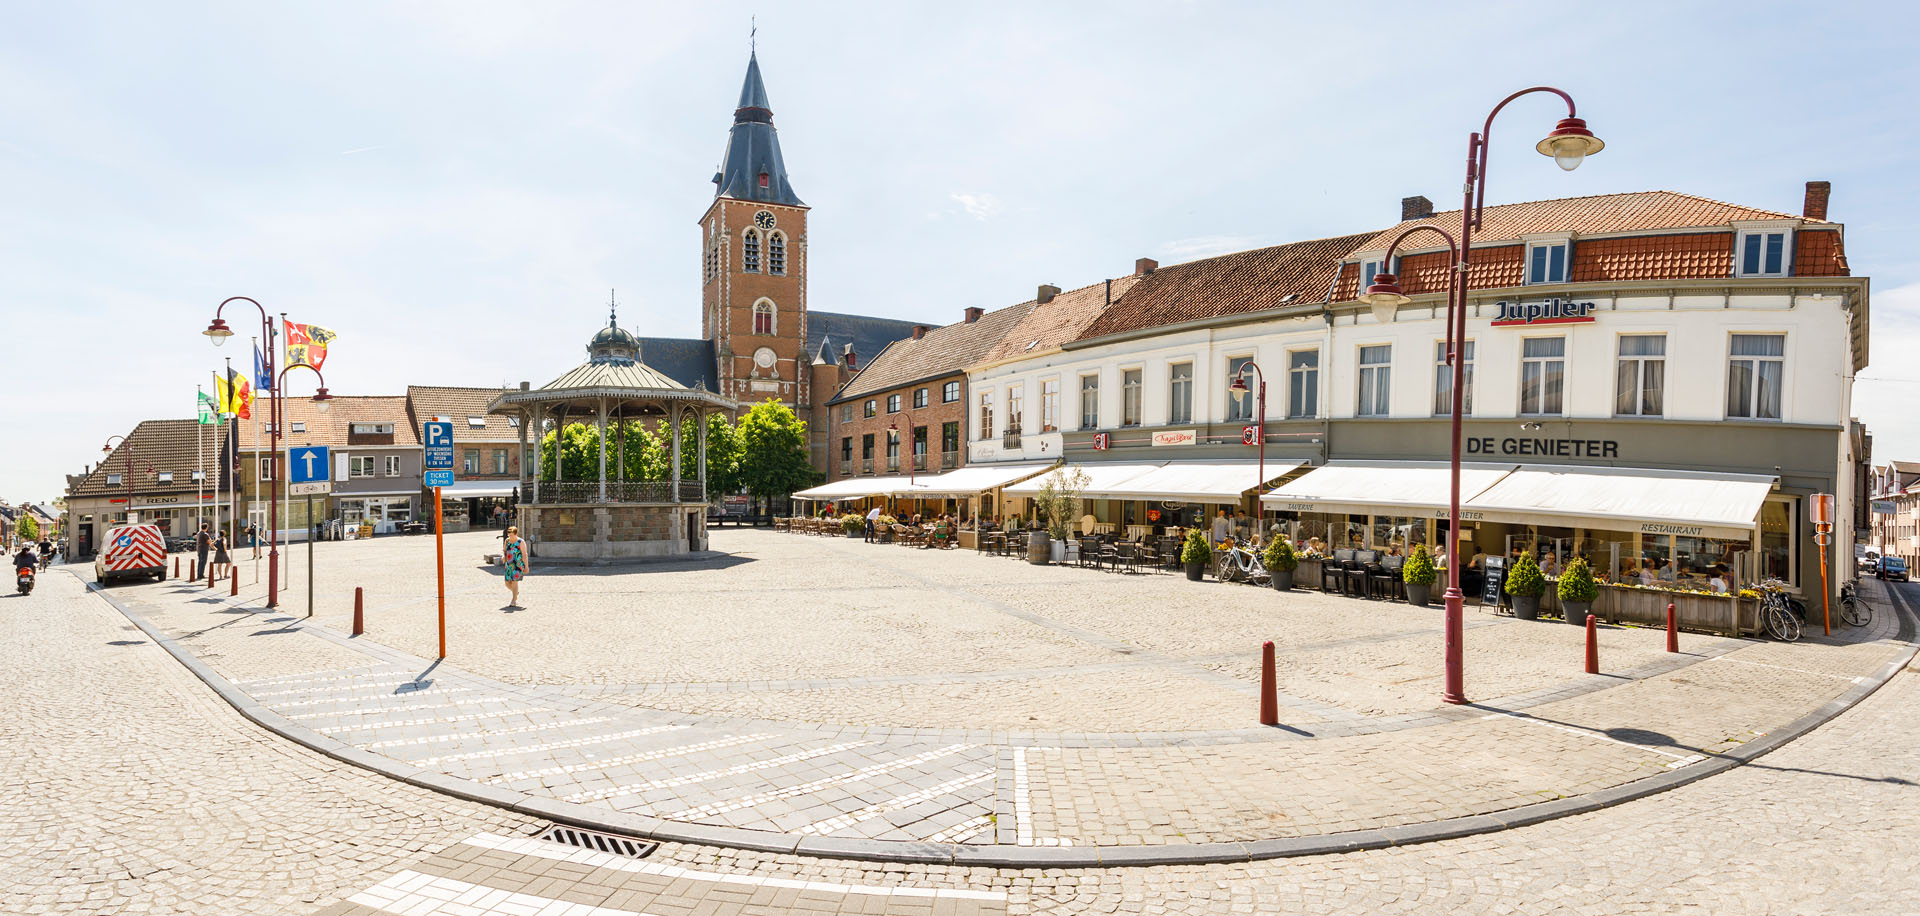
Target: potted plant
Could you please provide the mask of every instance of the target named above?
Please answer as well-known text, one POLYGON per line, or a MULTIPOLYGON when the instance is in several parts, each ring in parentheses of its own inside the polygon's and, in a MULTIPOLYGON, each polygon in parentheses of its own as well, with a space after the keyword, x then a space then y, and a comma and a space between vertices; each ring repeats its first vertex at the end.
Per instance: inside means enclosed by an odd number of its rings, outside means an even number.
POLYGON ((1421 544, 1416 546, 1401 571, 1408 602, 1414 606, 1428 607, 1432 584, 1436 577, 1436 571, 1427 545, 1421 544))
POLYGON ((1274 589, 1284 591, 1292 588, 1294 574, 1299 562, 1290 540, 1283 535, 1274 535, 1263 552, 1262 562, 1271 576, 1271 583, 1274 589))
POLYGON ((1054 563, 1064 563, 1073 519, 1079 515, 1081 506, 1080 494, 1090 483, 1090 479, 1083 468, 1073 466, 1070 473, 1067 467, 1056 468, 1045 478, 1035 500, 1037 510, 1045 520, 1045 530, 1034 532, 1032 544, 1037 546, 1043 537, 1048 541, 1047 556, 1054 563))
POLYGON ((1187 578, 1191 581, 1202 581, 1206 568, 1212 563, 1213 553, 1207 532, 1197 526, 1189 530, 1181 552, 1181 558, 1184 564, 1187 578))
POLYGON ((1584 558, 1575 558, 1568 565, 1558 580, 1557 592, 1566 622, 1584 626, 1586 618, 1591 611, 1598 594, 1598 584, 1591 574, 1589 566, 1584 558))
POLYGON ((846 513, 839 518, 839 523, 846 537, 852 538, 862 536, 865 526, 865 520, 861 515, 854 513, 846 513))
POLYGON ((1536 560, 1531 553, 1523 551, 1510 570, 1504 586, 1506 592, 1511 598, 1516 618, 1527 620, 1536 620, 1538 615, 1538 601, 1545 588, 1546 582, 1536 560))

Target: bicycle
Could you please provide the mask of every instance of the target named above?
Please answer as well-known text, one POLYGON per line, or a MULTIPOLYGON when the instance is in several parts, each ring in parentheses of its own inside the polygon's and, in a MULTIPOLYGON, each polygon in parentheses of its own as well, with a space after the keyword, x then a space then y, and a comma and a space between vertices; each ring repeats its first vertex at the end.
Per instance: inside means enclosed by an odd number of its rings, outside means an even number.
POLYGON ((1840 597, 1843 620, 1850 625, 1858 627, 1865 627, 1873 621, 1874 609, 1859 592, 1858 579, 1842 584, 1840 597))
POLYGON ((1762 628, 1775 639, 1785 642, 1797 641, 1802 636, 1802 627, 1788 602, 1786 593, 1787 583, 1777 579, 1769 579, 1757 584, 1762 596, 1759 614, 1762 628))
POLYGON ((1219 580, 1225 582, 1249 582, 1257 585, 1270 584, 1271 576, 1257 553, 1242 547, 1230 540, 1223 544, 1219 552, 1216 575, 1219 580))

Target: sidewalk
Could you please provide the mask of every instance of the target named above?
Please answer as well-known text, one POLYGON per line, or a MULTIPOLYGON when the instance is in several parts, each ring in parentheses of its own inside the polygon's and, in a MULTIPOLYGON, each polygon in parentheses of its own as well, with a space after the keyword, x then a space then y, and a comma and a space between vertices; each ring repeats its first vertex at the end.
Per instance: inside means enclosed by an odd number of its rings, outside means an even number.
POLYGON ((636 707, 574 684, 508 683, 258 608, 258 591, 232 599, 178 581, 102 592, 145 627, 197 662, 197 672, 262 724, 329 754, 422 785, 552 819, 684 841, 824 855, 972 864, 1075 865, 1232 860, 1396 844, 1493 830, 1592 808, 1724 770, 1867 693, 1908 658, 1912 627, 1876 583, 1869 585, 1881 610, 1872 627, 1795 645, 1687 636, 1681 653, 1477 705, 1365 716, 1290 707, 1286 728, 1074 732, 836 724, 636 707))

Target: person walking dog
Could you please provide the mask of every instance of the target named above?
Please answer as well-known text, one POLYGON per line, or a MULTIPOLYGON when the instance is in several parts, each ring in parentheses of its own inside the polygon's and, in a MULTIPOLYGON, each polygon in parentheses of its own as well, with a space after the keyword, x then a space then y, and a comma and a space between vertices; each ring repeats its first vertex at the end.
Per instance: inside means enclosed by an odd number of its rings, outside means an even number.
POLYGON ((509 608, 519 609, 518 598, 521 579, 529 572, 530 566, 526 542, 517 534, 517 526, 507 527, 502 556, 505 583, 510 592, 510 601, 509 608))

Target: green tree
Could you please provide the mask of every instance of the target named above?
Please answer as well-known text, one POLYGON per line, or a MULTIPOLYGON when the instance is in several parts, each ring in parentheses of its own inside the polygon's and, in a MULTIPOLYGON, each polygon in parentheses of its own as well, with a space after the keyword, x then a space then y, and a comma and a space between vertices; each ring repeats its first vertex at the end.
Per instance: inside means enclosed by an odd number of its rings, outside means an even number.
POLYGON ((756 498, 764 500, 786 495, 812 485, 817 479, 809 458, 806 423, 798 419, 790 409, 770 399, 752 407, 738 422, 740 450, 739 469, 740 483, 756 498))
POLYGON ((30 514, 23 513, 19 518, 16 527, 17 537, 24 542, 30 542, 37 541, 39 537, 39 526, 37 520, 30 514))
MULTIPOLYGON (((715 413, 707 417, 707 489, 710 499, 740 490, 744 485, 741 468, 742 458, 742 442, 739 430, 725 414, 715 413)), ((697 464, 693 474, 688 475, 690 480, 697 472, 697 464)))

